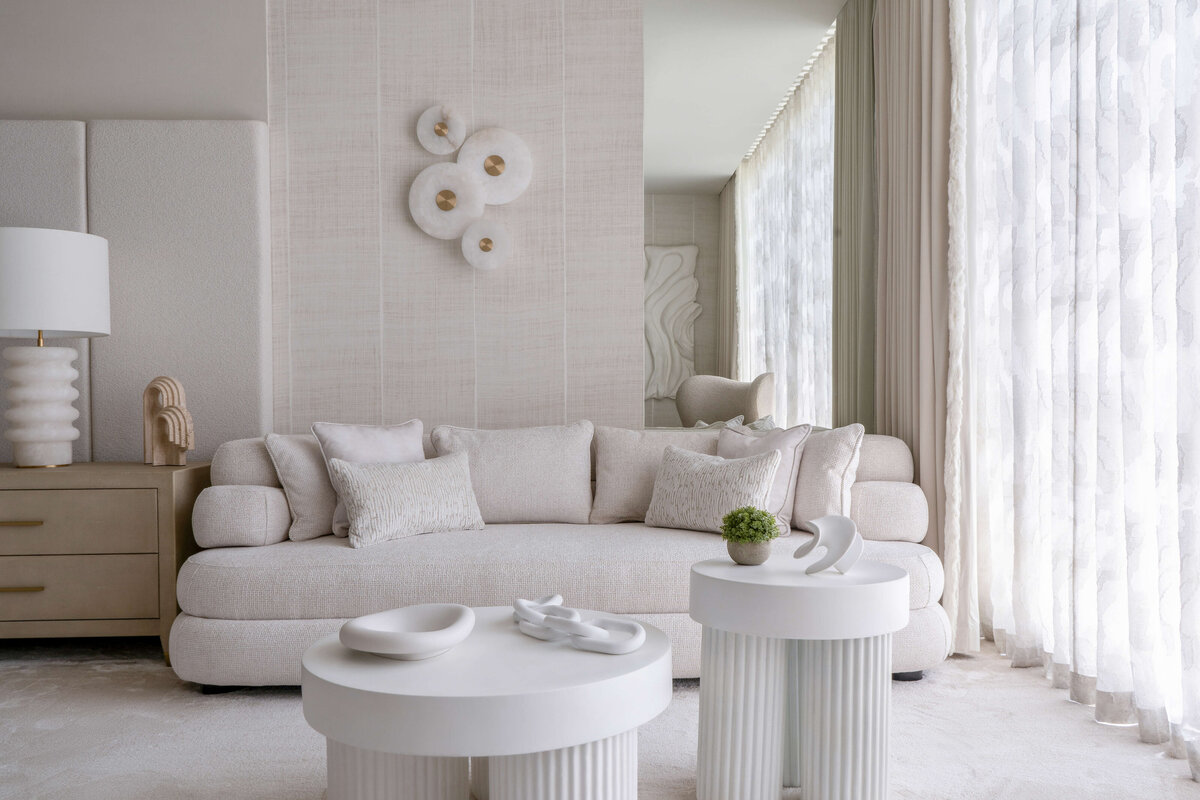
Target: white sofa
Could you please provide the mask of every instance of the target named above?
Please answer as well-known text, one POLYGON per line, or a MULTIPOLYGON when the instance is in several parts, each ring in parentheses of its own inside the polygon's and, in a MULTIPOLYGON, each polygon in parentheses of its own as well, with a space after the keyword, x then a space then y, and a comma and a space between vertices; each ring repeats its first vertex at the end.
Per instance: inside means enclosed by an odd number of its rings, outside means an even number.
MULTIPOLYGON (((237 486, 244 489, 206 489, 217 502, 198 501, 193 523, 198 542, 275 542, 258 546, 215 547, 193 554, 179 570, 177 592, 181 610, 170 633, 170 662, 181 679, 207 685, 298 685, 302 652, 315 640, 337 630, 348 618, 421 602, 456 602, 474 606, 507 605, 517 598, 560 592, 571 606, 632 615, 662 628, 672 640, 675 678, 699 677, 700 627, 687 616, 690 564, 726 554, 722 537, 711 533, 650 527, 642 523, 596 524, 490 524, 481 530, 426 534, 358 549, 332 534, 305 541, 279 541, 289 522, 287 502, 262 438, 225 442, 214 455, 211 472, 214 487, 237 486)), ((912 483, 913 467, 909 449, 898 438, 864 436, 850 511, 867 541, 865 557, 899 565, 910 574, 910 624, 893 638, 893 673, 915 673, 938 665, 949 653, 951 631, 940 601, 944 577, 939 558, 922 544, 929 514, 923 493, 912 483)), ((774 557, 789 557, 806 535, 795 532, 774 542, 774 557)))

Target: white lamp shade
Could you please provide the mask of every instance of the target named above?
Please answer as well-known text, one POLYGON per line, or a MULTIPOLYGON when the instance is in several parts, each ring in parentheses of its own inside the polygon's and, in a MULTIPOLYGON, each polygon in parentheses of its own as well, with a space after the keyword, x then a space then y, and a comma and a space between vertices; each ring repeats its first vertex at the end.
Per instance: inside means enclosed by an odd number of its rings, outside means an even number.
POLYGON ((40 329, 45 337, 86 337, 109 335, 110 329, 108 262, 108 242, 104 238, 79 232, 36 228, 0 227, 0 337, 34 337, 40 329))

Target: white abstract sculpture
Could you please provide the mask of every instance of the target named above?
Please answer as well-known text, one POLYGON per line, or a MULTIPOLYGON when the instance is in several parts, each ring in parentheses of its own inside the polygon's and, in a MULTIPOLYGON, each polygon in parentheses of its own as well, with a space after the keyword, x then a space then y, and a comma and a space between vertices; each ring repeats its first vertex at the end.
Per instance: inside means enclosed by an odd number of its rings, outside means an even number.
POLYGON ((475 613, 471 608, 458 604, 437 603, 416 605, 366 615, 346 622, 340 629, 339 638, 344 647, 396 660, 422 660, 442 654, 466 639, 475 626, 475 613))
POLYGON ((427 109, 419 116, 417 124, 417 136, 420 143, 428 152, 438 155, 446 155, 452 153, 460 147, 465 139, 466 125, 462 117, 447 107, 439 105, 427 109))
POLYGON ((462 236, 468 227, 482 216, 484 209, 483 191, 474 175, 460 165, 450 162, 443 162, 427 167, 414 180, 409 192, 409 206, 414 222, 428 235, 441 239, 453 239, 462 236))
POLYGON ((498 128, 485 128, 472 135, 463 145, 457 157, 458 162, 480 181, 486 203, 493 205, 508 203, 523 193, 530 183, 532 172, 532 157, 523 140, 512 132, 498 128))
POLYGON ((794 558, 803 558, 821 546, 825 549, 825 554, 804 570, 810 575, 832 567, 843 574, 849 571, 862 555, 864 547, 862 536, 858 532, 855 524, 850 518, 840 515, 829 515, 800 524, 800 529, 813 533, 813 538, 794 552, 794 558))
POLYGON ((143 393, 143 417, 144 463, 159 466, 186 466, 186 453, 195 447, 194 431, 192 418, 186 407, 186 395, 180 382, 170 377, 159 376, 149 383, 143 393))
POLYGON ((672 247, 646 246, 645 303, 644 325, 646 346, 645 369, 646 399, 674 398, 680 382, 694 374, 694 322, 701 312, 701 306, 695 301, 699 285, 695 275, 698 248, 693 244, 672 247))
POLYGON ((495 270, 505 264, 511 252, 511 239, 505 226, 499 222, 485 218, 472 223, 463 234, 462 243, 462 250, 464 257, 471 266, 478 270, 485 271, 495 270))
POLYGON ((514 602, 514 620, 521 632, 534 638, 550 641, 566 638, 575 649, 614 655, 620 655, 634 652, 645 643, 646 633, 642 625, 632 620, 609 617, 601 617, 584 622, 578 610, 563 607, 561 595, 550 595, 535 602, 519 599, 514 602))

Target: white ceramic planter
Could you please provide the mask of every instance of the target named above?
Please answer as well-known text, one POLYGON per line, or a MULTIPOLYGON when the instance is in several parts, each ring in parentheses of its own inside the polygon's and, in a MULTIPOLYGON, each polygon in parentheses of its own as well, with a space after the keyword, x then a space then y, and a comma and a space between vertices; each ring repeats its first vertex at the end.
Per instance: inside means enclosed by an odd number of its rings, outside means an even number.
POLYGON ((381 612, 357 618, 344 624, 339 633, 340 642, 347 648, 399 660, 421 660, 441 654, 463 641, 471 633, 475 623, 475 614, 471 608, 456 604, 422 604, 381 612))

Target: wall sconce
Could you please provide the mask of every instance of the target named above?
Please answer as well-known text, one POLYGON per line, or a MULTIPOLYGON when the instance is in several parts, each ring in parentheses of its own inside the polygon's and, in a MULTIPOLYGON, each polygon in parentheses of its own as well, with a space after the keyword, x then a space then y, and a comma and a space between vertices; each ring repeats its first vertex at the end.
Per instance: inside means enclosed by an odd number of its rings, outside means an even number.
POLYGON ((452 153, 462 145, 466 132, 466 124, 462 117, 445 106, 434 106, 425 110, 420 116, 417 123, 417 134, 419 142, 428 152, 438 155, 446 155, 452 153))
POLYGON ((503 224, 492 220, 480 219, 469 226, 462 236, 462 250, 464 257, 471 266, 482 271, 490 271, 498 268, 506 262, 511 248, 511 242, 507 230, 503 224))
POLYGON ((511 132, 497 128, 486 128, 472 135, 463 145, 457 160, 477 177, 483 187, 485 203, 493 205, 504 204, 515 199, 525 191, 531 181, 532 161, 528 148, 520 138, 511 132))

